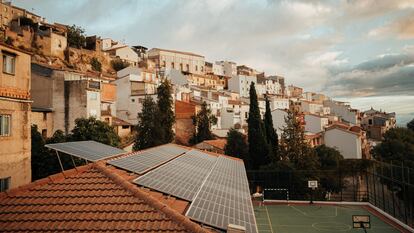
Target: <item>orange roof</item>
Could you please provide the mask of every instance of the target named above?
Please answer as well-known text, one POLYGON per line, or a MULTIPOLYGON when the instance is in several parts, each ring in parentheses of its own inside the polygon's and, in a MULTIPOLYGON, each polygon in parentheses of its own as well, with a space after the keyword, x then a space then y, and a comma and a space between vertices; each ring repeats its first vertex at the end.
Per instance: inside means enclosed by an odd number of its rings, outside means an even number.
POLYGON ((147 232, 209 232, 183 215, 188 203, 174 198, 166 198, 161 194, 156 195, 146 189, 137 187, 128 180, 136 178, 119 169, 107 167, 103 162, 98 162, 67 171, 6 192, 0 193, 0 230, 10 232, 26 232, 30 231, 49 232, 83 232, 87 231, 100 232, 122 231, 147 232))
POLYGON ((207 140, 203 141, 203 142, 219 149, 220 149, 224 150, 225 144, 226 146, 227 140, 225 139, 215 139, 213 140, 207 140))
POLYGON ((112 125, 117 126, 132 126, 132 124, 121 119, 116 117, 113 117, 112 120, 112 125))

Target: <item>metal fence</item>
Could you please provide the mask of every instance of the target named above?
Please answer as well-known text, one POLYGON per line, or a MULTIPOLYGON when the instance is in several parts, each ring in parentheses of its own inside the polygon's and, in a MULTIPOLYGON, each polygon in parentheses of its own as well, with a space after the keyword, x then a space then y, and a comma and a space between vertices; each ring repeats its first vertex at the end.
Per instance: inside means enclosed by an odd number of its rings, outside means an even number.
POLYGON ((312 199, 318 201, 337 201, 368 202, 384 211, 408 225, 414 227, 414 170, 407 167, 374 161, 368 166, 362 169, 359 167, 354 169, 347 167, 339 167, 333 170, 318 170, 314 171, 302 170, 292 170, 288 171, 284 170, 247 170, 250 188, 254 192, 258 189, 274 189, 273 191, 265 193, 265 199, 286 199, 286 195, 282 189, 286 189, 289 193, 288 198, 291 200, 308 200, 312 199), (313 191, 308 188, 308 180, 319 180, 319 187, 313 191))

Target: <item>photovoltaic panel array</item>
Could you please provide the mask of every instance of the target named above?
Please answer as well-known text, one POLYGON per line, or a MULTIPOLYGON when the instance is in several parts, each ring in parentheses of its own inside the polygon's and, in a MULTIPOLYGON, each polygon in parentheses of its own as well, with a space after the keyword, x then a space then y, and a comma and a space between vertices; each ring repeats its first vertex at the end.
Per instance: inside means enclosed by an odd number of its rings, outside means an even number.
POLYGON ((142 151, 140 151, 131 154, 125 157, 120 158, 109 161, 108 163, 114 166, 139 174, 143 174, 151 169, 164 163, 184 153, 189 150, 184 148, 170 144, 165 145, 161 146, 142 151))
POLYGON ((97 161, 126 153, 126 151, 110 146, 100 143, 93 141, 77 141, 75 142, 70 142, 50 144, 45 145, 45 147, 74 156, 80 158, 85 159, 89 161, 97 161))
POLYGON ((247 232, 256 233, 257 229, 252 205, 247 177, 243 162, 220 156, 217 160, 216 164, 187 211, 186 215, 196 221, 222 229, 226 230, 229 224, 233 224, 245 227, 247 232))
POLYGON ((192 201, 194 197, 201 187, 202 184, 207 177, 216 161, 217 157, 212 155, 195 150, 192 150, 187 152, 183 155, 136 179, 134 183, 180 198, 185 200, 192 201))

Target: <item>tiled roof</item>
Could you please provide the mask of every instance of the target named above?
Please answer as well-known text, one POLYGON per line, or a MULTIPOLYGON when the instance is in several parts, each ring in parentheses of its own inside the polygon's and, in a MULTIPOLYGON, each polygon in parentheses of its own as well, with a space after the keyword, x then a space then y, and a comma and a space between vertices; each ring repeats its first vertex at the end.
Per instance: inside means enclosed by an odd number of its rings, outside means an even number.
POLYGON ((136 186, 129 182, 127 173, 119 174, 112 169, 101 163, 95 163, 37 181, 28 185, 0 194, 0 228, 2 232, 112 232, 116 231, 123 232, 208 232, 199 225, 191 221, 182 214, 186 205, 182 205, 178 208, 171 208, 165 200, 161 201, 143 189, 136 186))
POLYGON ((220 149, 224 150, 225 144, 226 146, 227 140, 225 139, 216 139, 212 140, 206 140, 202 142, 205 143, 217 148, 220 149))

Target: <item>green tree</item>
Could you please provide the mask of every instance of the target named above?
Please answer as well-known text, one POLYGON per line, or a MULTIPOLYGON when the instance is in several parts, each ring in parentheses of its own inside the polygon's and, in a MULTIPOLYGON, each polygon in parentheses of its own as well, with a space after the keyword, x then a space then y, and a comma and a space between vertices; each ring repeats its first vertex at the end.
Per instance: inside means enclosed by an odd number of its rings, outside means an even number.
POLYGON ((195 115, 197 116, 193 116, 193 124, 196 128, 196 132, 190 140, 190 144, 196 144, 205 140, 209 140, 214 138, 213 137, 211 130, 211 125, 216 124, 217 122, 217 118, 212 114, 210 109, 207 107, 207 103, 204 101, 201 106, 201 110, 195 115))
POLYGON ((78 26, 74 25, 67 27, 67 40, 68 44, 70 47, 81 48, 85 46, 86 42, 85 30, 82 28, 78 26))
POLYGON ((389 163, 392 162, 400 164, 402 162, 404 162, 404 166, 408 166, 414 169, 414 131, 410 130, 406 128, 394 128, 387 131, 384 136, 384 141, 373 148, 373 154, 376 159, 384 161, 389 163))
POLYGON ((32 180, 35 180, 46 177, 49 175, 48 168, 45 164, 45 155, 48 154, 47 151, 44 146, 45 142, 42 136, 38 131, 38 129, 37 125, 32 125, 31 128, 31 160, 32 176, 32 180))
POLYGON ((173 104, 172 89, 171 85, 169 81, 165 79, 157 89, 158 103, 157 101, 158 110, 158 114, 156 120, 157 120, 161 130, 161 140, 163 144, 172 142, 174 138, 174 133, 172 128, 175 121, 175 117, 173 109, 173 104))
POLYGON ((161 133, 161 127, 156 119, 158 118, 158 109, 156 104, 151 96, 147 96, 144 98, 142 111, 138 115, 138 123, 136 127, 137 132, 133 149, 135 150, 140 150, 152 147, 163 144, 161 137, 160 139, 161 133))
POLYGON ((246 161, 248 152, 248 146, 247 144, 245 135, 244 135, 232 127, 228 132, 227 135, 227 142, 224 149, 226 155, 228 155, 242 159, 245 161, 245 164, 250 164, 248 163, 250 162, 246 161))
POLYGON ((322 188, 327 191, 332 192, 338 192, 341 190, 342 186, 345 182, 342 177, 338 174, 339 168, 341 162, 344 158, 343 157, 338 150, 324 145, 321 145, 315 148, 316 155, 317 155, 319 160, 321 172, 321 174, 319 178, 322 188))
POLYGON ((92 69, 95 71, 101 72, 102 70, 102 65, 100 61, 95 57, 93 57, 90 62, 92 69))
POLYGON ((286 125, 283 129, 281 140, 280 154, 283 160, 290 160, 294 164, 296 169, 301 170, 313 170, 318 169, 319 165, 317 157, 314 151, 306 141, 304 137, 304 130, 298 118, 296 111, 288 111, 288 115, 285 119, 286 125))
POLYGON ((263 122, 261 118, 255 86, 253 81, 250 86, 250 92, 249 90, 250 98, 250 104, 248 120, 247 119, 248 125, 248 133, 249 155, 249 160, 251 164, 248 166, 254 169, 259 169, 260 167, 268 164, 270 160, 268 155, 269 151, 268 145, 266 141, 266 134, 264 130, 264 126, 263 122))
POLYGON ((322 145, 315 147, 315 151, 319 159, 321 169, 326 170, 333 170, 338 168, 339 166, 340 161, 344 159, 340 152, 334 148, 323 145, 322 145))
POLYGON ((129 62, 123 61, 119 58, 117 58, 113 60, 112 59, 111 64, 112 68, 116 71, 119 71, 125 68, 130 66, 129 62))
POLYGON ((414 119, 411 120, 411 121, 407 123, 407 128, 413 131, 414 131, 414 119))
POLYGON ((107 123, 99 120, 93 117, 88 118, 79 118, 75 120, 75 126, 70 136, 70 141, 76 141, 93 140, 105 144, 116 147, 120 145, 120 139, 114 130, 114 128, 107 123))
POLYGON ((264 120, 265 129, 267 142, 269 145, 270 151, 269 155, 272 161, 277 161, 280 159, 278 153, 279 148, 278 137, 276 130, 273 125, 272 115, 271 114, 270 103, 266 95, 266 108, 264 120))

